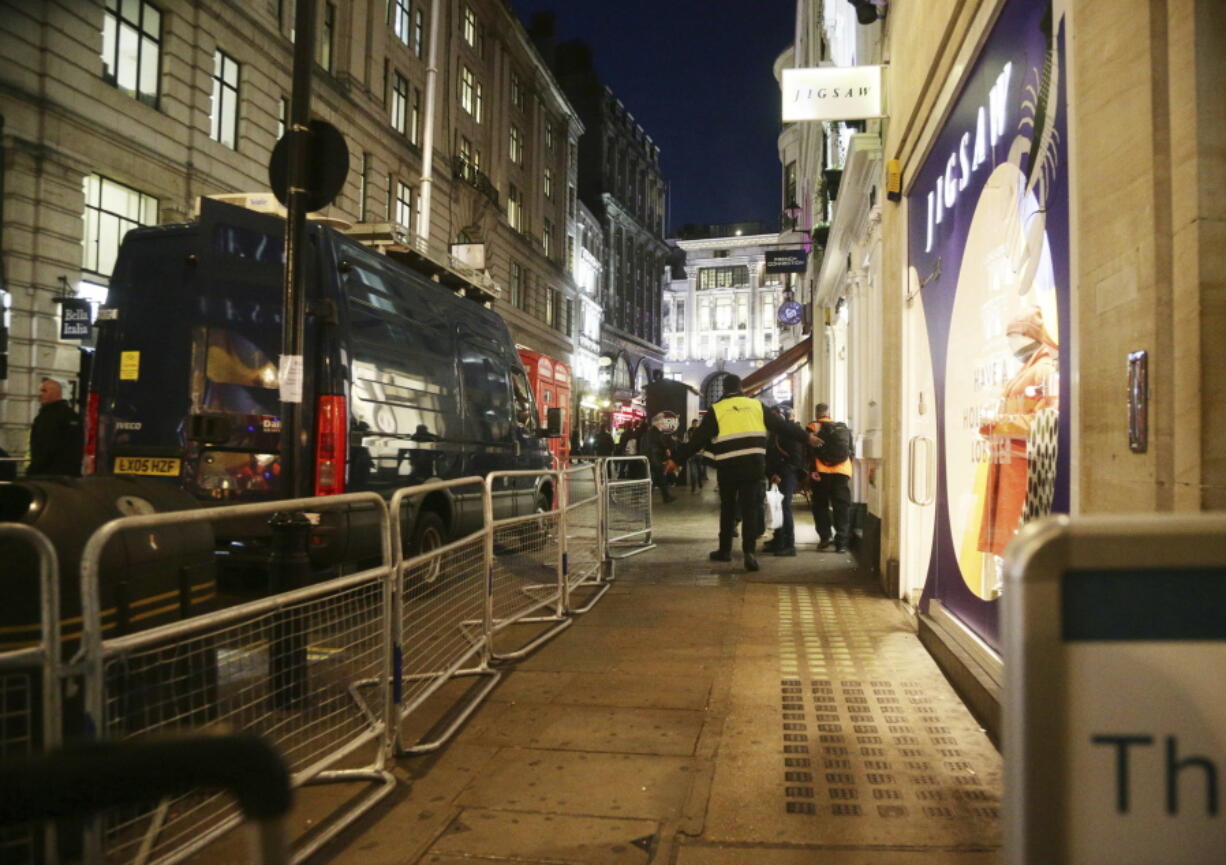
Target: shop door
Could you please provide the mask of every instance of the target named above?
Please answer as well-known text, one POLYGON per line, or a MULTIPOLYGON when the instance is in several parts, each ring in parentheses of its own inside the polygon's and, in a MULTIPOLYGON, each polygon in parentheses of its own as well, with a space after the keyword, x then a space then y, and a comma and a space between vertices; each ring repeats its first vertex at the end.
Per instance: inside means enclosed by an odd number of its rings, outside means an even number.
POLYGON ((937 489, 937 463, 935 387, 927 328, 917 275, 913 267, 909 276, 908 291, 903 314, 903 388, 901 412, 904 436, 900 575, 899 592, 901 597, 917 606, 928 575, 933 555, 937 489))

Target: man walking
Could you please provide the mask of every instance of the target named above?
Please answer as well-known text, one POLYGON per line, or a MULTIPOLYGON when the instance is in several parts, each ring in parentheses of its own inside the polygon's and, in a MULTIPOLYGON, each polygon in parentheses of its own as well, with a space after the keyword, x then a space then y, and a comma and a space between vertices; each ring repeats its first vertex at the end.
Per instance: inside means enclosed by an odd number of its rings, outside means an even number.
POLYGON ((815 431, 820 442, 816 448, 810 475, 814 483, 811 496, 811 504, 814 521, 820 540, 817 550, 825 550, 833 546, 836 552, 846 552, 850 538, 850 518, 852 462, 853 452, 850 431, 845 424, 834 422, 829 415, 829 407, 820 403, 816 406, 817 420, 809 425, 810 430, 815 431))
POLYGON ((30 459, 26 476, 45 475, 61 475, 80 476, 83 442, 81 422, 77 414, 62 397, 61 385, 53 379, 44 378, 39 389, 40 409, 32 424, 30 436, 30 459))
POLYGON ((758 571, 760 566, 756 554, 756 540, 763 530, 763 504, 765 492, 765 457, 768 430, 781 437, 801 441, 807 440, 815 447, 819 442, 816 436, 766 410, 762 403, 741 393, 741 379, 733 374, 726 374, 723 380, 723 398, 713 404, 690 440, 678 448, 666 465, 666 471, 675 472, 678 465, 706 448, 715 458, 720 499, 719 548, 708 555, 712 561, 731 561, 732 542, 738 513, 742 524, 742 547, 746 571, 758 571))
MULTIPOLYGON (((772 538, 763 547, 777 556, 790 557, 796 556, 792 500, 801 474, 804 470, 804 445, 799 441, 772 433, 768 440, 766 459, 766 472, 770 482, 776 485, 782 496, 782 525, 776 528, 772 538)), ((784 402, 774 408, 784 421, 792 421, 792 407, 784 402)))

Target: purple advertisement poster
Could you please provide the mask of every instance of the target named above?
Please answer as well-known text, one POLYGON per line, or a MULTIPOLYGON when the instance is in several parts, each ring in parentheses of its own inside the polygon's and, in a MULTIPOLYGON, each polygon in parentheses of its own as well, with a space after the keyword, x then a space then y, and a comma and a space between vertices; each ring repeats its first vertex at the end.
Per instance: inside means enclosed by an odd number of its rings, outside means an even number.
POLYGON ((1067 118, 1064 20, 1060 5, 1036 0, 1007 1, 916 179, 909 198, 909 277, 921 294, 935 397, 937 472, 934 537, 922 605, 934 598, 997 650, 1003 550, 1022 524, 1051 512, 1067 511, 1069 498, 1069 260, 1067 118))

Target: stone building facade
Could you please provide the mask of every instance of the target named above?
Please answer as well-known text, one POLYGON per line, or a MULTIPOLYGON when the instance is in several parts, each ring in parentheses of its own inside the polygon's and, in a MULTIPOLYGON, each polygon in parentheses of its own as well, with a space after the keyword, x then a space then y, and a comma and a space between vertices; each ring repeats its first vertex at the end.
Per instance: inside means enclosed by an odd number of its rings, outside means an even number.
MULTIPOLYGON (((82 347, 60 339, 57 297, 79 295, 101 301, 120 237, 134 225, 189 221, 200 196, 267 190, 267 162, 288 116, 292 65, 292 4, 266 0, 243 4, 214 0, 100 0, 77 3, 3 3, 0 30, 6 61, 0 72, 3 162, 3 301, 8 332, 8 377, 0 383, 0 446, 23 454, 40 378, 50 376, 65 382, 69 396, 82 394, 82 347)), ((432 21, 426 0, 320 1, 318 5, 311 116, 333 123, 344 134, 351 162, 340 196, 321 215, 350 224, 380 225, 446 264, 454 243, 485 243, 485 274, 502 291, 495 304, 522 345, 569 361, 577 298, 568 251, 577 225, 577 145, 583 126, 507 4, 496 0, 451 0, 440 4, 440 21, 432 21), (422 216, 423 157, 431 79, 427 72, 432 38, 437 53, 429 216, 422 216)))

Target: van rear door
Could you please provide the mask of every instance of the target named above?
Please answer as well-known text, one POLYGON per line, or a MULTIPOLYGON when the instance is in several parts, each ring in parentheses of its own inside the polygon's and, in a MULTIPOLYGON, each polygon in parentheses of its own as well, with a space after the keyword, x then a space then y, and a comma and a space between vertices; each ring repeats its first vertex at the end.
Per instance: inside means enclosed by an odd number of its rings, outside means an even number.
POLYGON ((279 450, 281 426, 281 406, 277 380, 277 360, 280 354, 284 224, 280 218, 206 200, 202 207, 198 240, 200 275, 192 318, 189 411, 185 421, 186 449, 189 455, 183 480, 186 487, 200 497, 221 500, 258 500, 279 495, 279 450))

